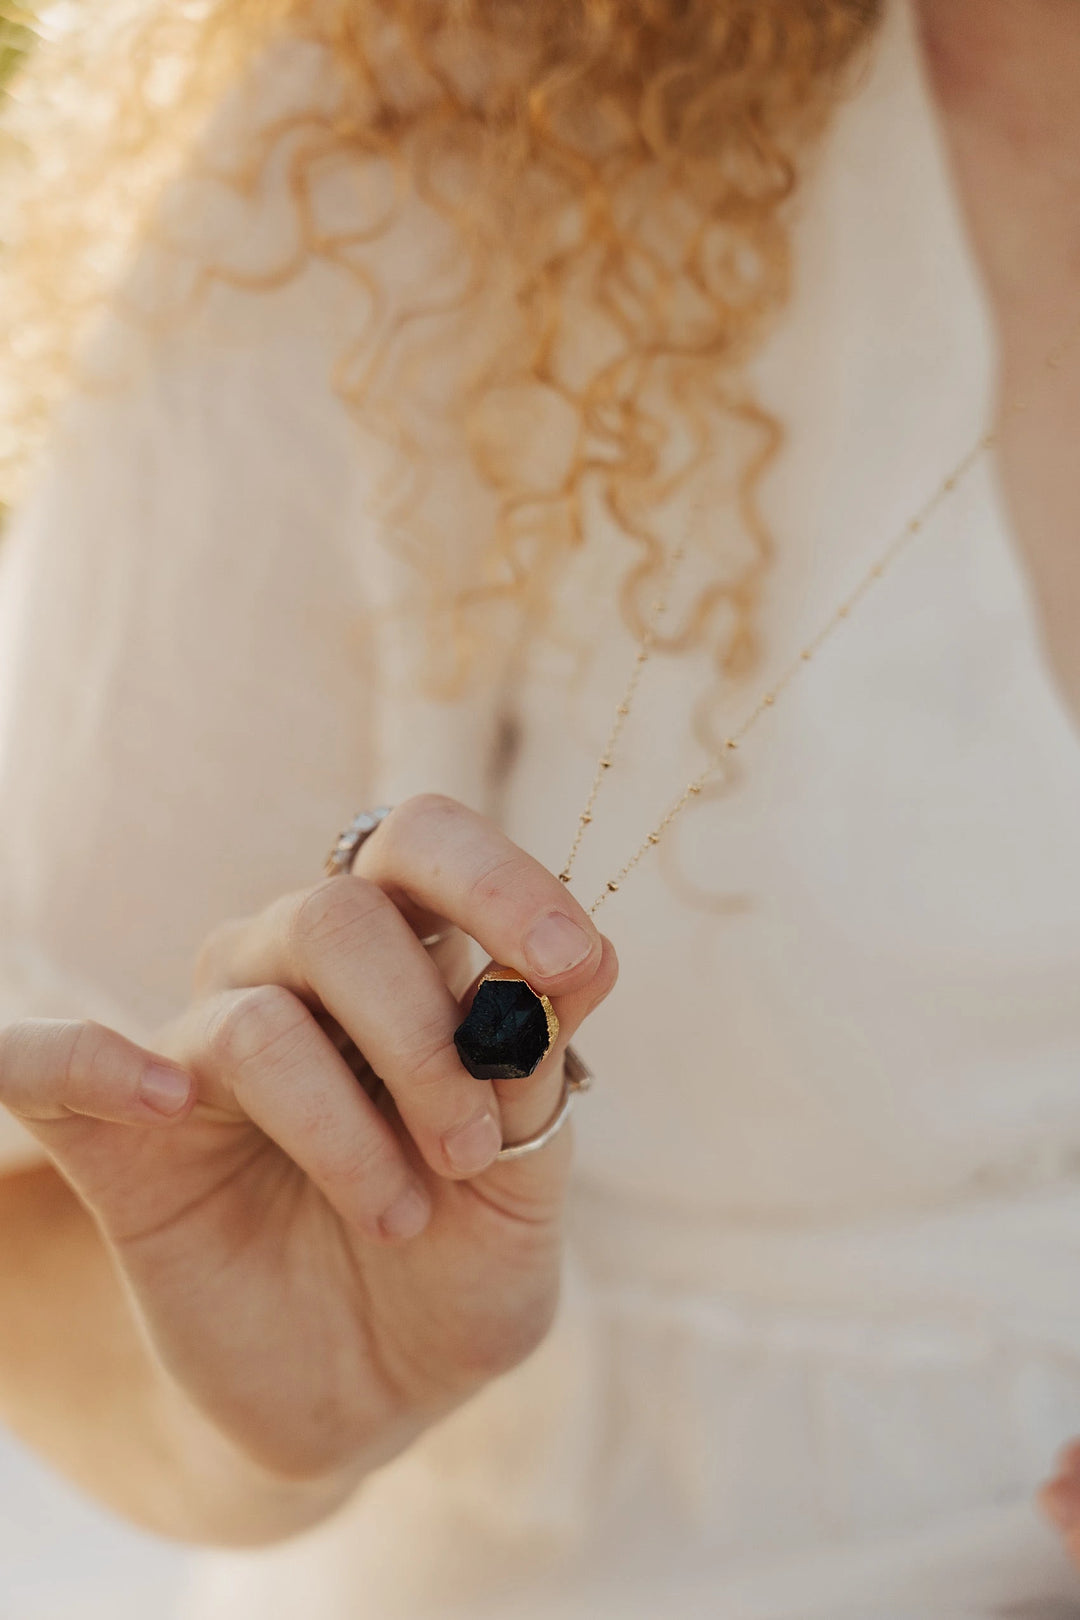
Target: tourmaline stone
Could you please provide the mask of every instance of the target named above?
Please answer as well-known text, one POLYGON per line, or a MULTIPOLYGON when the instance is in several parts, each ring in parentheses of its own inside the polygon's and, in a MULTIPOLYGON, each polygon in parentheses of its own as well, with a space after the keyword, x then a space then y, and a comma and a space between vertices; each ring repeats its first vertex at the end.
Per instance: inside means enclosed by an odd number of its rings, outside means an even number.
POLYGON ((470 1074, 481 1079, 523 1078, 533 1073, 550 1047, 550 1033, 547 1015, 541 998, 523 980, 491 978, 479 984, 468 1015, 455 1031, 454 1040, 462 1062, 470 1074))

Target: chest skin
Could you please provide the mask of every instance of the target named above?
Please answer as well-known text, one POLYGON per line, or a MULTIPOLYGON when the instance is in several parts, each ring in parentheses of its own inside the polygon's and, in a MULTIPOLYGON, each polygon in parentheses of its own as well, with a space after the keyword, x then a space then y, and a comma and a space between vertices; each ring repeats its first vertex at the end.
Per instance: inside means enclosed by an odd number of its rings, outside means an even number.
POLYGON ((996 320, 1001 358, 999 389, 999 470, 1022 561, 1030 580, 1047 656, 1074 715, 1080 720, 1080 2, 1064 0, 915 0, 924 55, 972 246, 996 320), (1072 339, 1059 365, 1048 369, 1045 358, 1068 332, 1072 339))

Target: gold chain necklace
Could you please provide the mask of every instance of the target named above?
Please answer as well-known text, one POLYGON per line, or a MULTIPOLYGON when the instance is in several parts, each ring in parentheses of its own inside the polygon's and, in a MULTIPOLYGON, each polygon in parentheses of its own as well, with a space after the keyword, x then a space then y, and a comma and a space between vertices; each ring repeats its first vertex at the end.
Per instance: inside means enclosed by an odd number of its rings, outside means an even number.
MULTIPOLYGON (((771 686, 763 692, 698 775, 688 783, 587 909, 593 916, 662 837, 671 823, 721 768, 728 753, 737 750, 754 726, 766 714, 926 525, 940 505, 952 494, 989 449, 999 441, 1001 428, 985 430, 908 521, 896 532, 864 575, 771 686)), ((661 590, 650 611, 622 697, 616 707, 608 738, 603 750, 564 865, 558 876, 568 885, 574 864, 589 825, 602 784, 613 765, 615 748, 628 715, 665 609, 672 580, 686 549, 681 543, 672 554, 661 590)), ((1044 368, 1056 371, 1080 329, 1079 320, 1043 359, 1044 368)), ((1009 408, 1008 417, 1026 411, 1029 401, 1021 398, 1009 408)))
MULTIPOLYGON (((907 522, 896 532, 871 566, 774 683, 757 700, 696 777, 687 784, 636 849, 609 880, 588 909, 592 916, 663 836, 676 817, 716 774, 728 753, 737 749, 763 715, 767 713, 924 527, 929 519, 1000 437, 1000 428, 984 431, 907 522)), ((494 964, 479 981, 470 1011, 454 1035, 459 1053, 468 1072, 482 1078, 522 1078, 533 1072, 550 1050, 558 1034, 559 1020, 548 998, 534 990, 516 969, 494 964)), ((658 597, 651 608, 584 805, 560 879, 568 884, 603 782, 612 767, 616 745, 628 716, 666 607, 672 578, 687 549, 681 543, 672 553, 658 597)), ((1080 319, 1044 359, 1045 368, 1056 371, 1080 329, 1080 319)), ((1008 416, 1025 411, 1028 401, 1020 399, 1009 408, 1008 416)), ((565 1085, 564 1100, 550 1134, 566 1114, 565 1085)))

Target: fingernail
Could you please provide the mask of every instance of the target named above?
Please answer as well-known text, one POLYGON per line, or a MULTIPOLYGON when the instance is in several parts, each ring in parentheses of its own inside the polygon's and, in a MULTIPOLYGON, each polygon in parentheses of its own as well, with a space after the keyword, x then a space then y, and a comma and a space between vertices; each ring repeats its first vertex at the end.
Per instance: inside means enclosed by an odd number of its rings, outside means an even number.
POLYGON ((449 1134, 444 1139, 443 1145, 447 1158, 454 1170, 461 1174, 475 1174, 486 1168, 492 1162, 502 1146, 501 1129, 493 1115, 487 1112, 449 1134))
POLYGON ((380 1227, 385 1235, 392 1238, 407 1239, 418 1235, 427 1225, 431 1211, 431 1206, 425 1194, 417 1186, 411 1186, 396 1199, 384 1213, 379 1222, 380 1227))
POLYGON ((189 1076, 182 1071, 165 1065, 153 1064, 145 1070, 140 1083, 140 1096, 142 1101, 157 1113, 167 1116, 175 1116, 184 1108, 190 1095, 191 1083, 189 1076))
POLYGON ((536 923, 524 940, 524 951, 530 966, 542 976, 553 977, 568 971, 586 959, 592 949, 592 941, 582 928, 562 913, 552 912, 536 923))

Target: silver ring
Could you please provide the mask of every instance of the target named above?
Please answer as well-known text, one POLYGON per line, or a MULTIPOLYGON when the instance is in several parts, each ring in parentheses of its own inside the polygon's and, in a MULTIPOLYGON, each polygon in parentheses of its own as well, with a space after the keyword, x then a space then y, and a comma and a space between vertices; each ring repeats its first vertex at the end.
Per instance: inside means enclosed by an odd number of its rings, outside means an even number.
POLYGON ((550 1121, 537 1133, 519 1142, 505 1145, 496 1156, 496 1161, 516 1159, 538 1150, 547 1144, 558 1132, 569 1116, 576 1093, 590 1088, 594 1079, 592 1072, 573 1048, 568 1045, 565 1051, 564 1064, 564 1082, 560 1101, 550 1121))
POLYGON ((342 832, 326 858, 324 869, 328 877, 350 873, 360 847, 390 813, 392 807, 383 806, 371 811, 360 812, 342 832))

